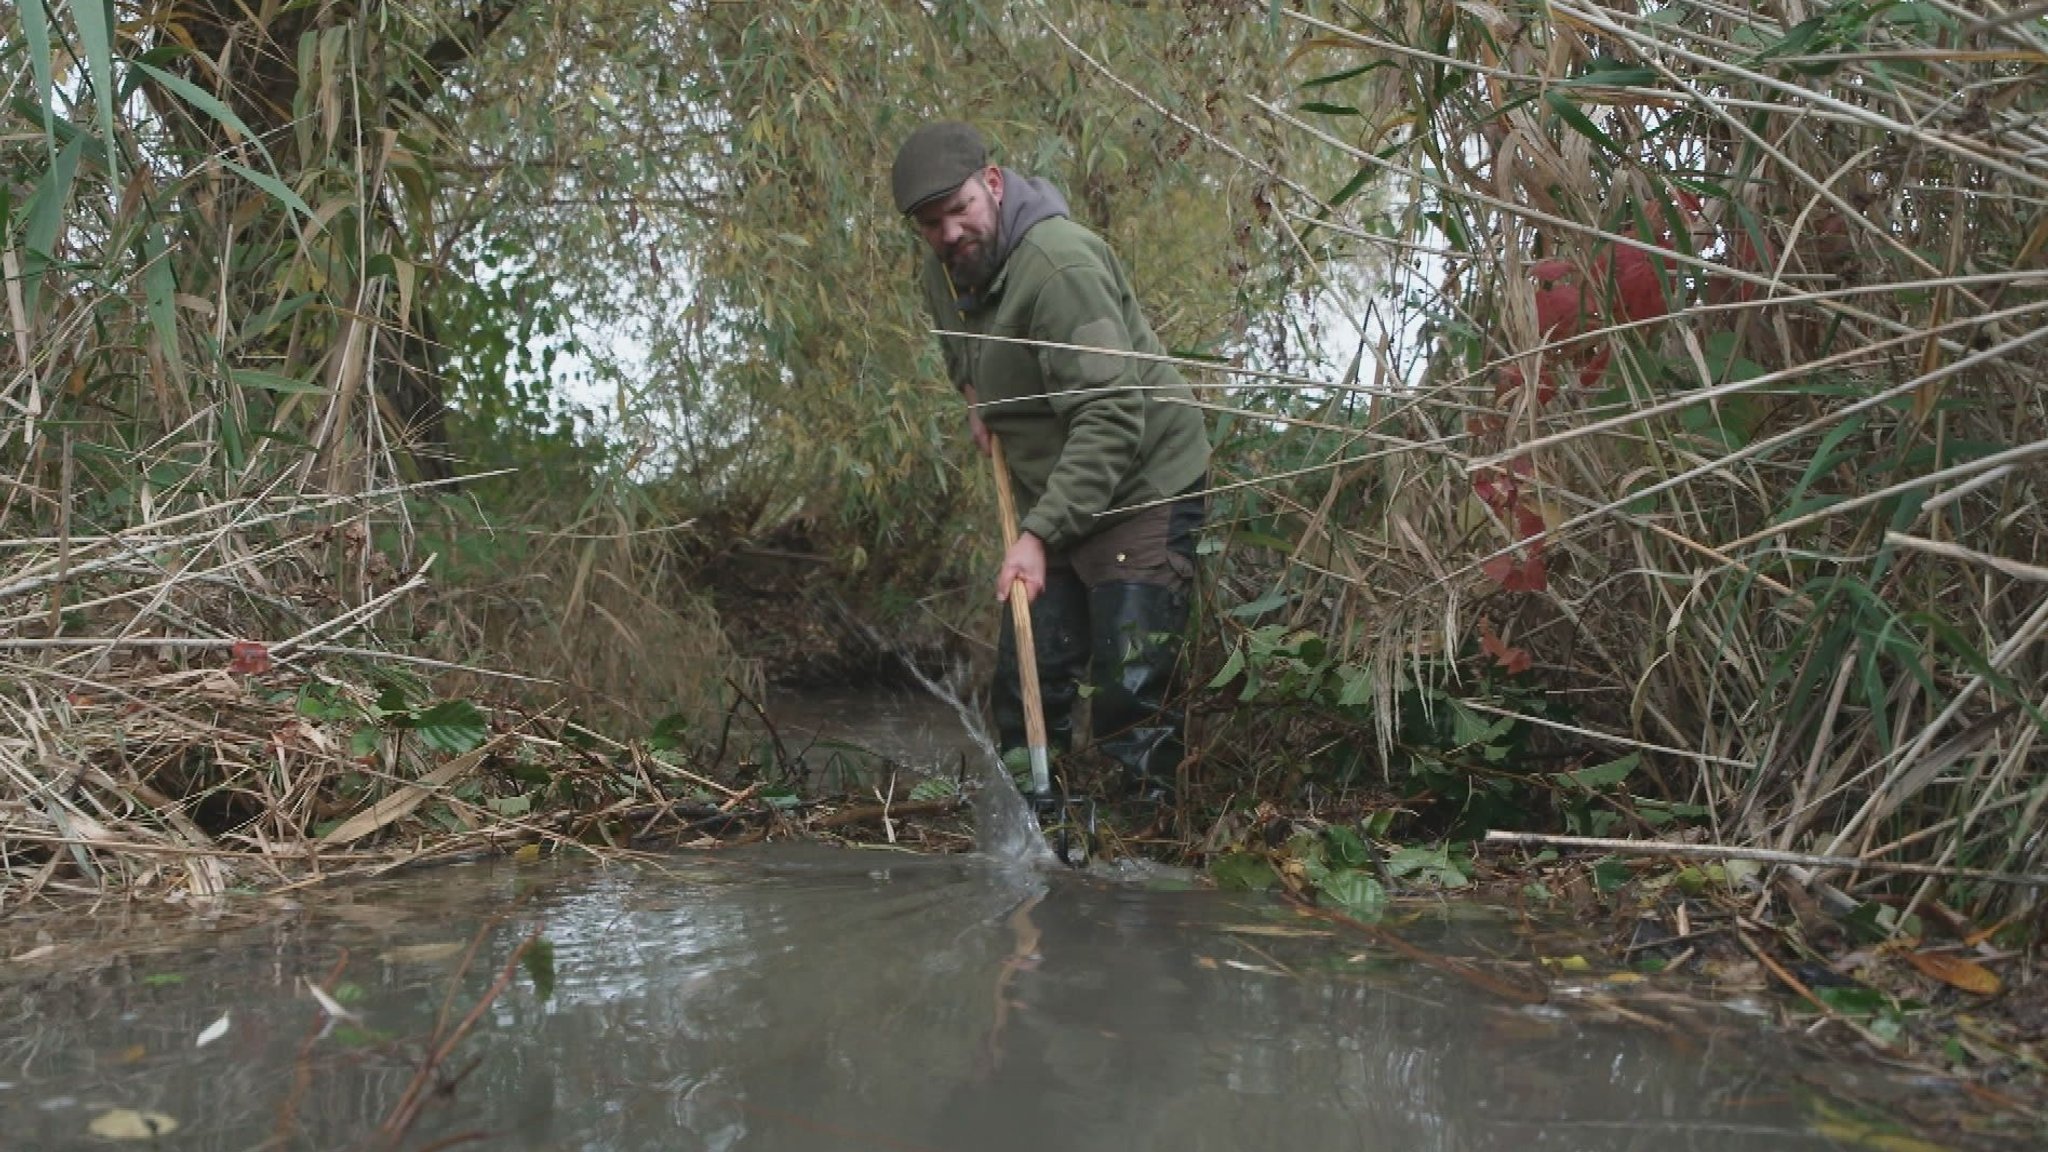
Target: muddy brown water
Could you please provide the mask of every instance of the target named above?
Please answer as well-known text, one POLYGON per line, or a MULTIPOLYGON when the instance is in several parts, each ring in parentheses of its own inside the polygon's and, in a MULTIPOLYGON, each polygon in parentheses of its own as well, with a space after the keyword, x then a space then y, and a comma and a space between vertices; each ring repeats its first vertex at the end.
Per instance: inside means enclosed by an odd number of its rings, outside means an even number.
MULTIPOLYGON (((1780 1053, 1758 1021, 1712 1008, 1676 1036, 1552 1007, 1519 1008, 1356 941, 1314 935, 1260 897, 1194 888, 1169 875, 1089 876, 876 850, 771 845, 632 868, 506 863, 461 866, 307 893, 297 905, 252 898, 213 918, 116 910, 47 929, 48 949, 35 959, 0 963, 0 1150, 361 1148, 412 1080, 438 1012, 465 1013, 527 930, 540 925, 554 948, 554 987, 546 999, 524 975, 490 1006, 448 1068, 467 1074, 427 1110, 402 1146, 569 1150, 802 1150, 1091 1152, 1096 1149, 1601 1150, 1796 1152, 1840 1147, 1847 1107, 1780 1053), (123 1145, 92 1134, 120 1109, 162 1114, 178 1126, 155 1140, 123 1145), (303 986, 344 964, 336 993, 356 1021, 330 1021, 303 986), (462 951, 481 933, 477 963, 460 971, 462 951)), ((1403 910, 1398 929, 1420 947, 1464 956, 1515 952, 1509 919, 1489 909, 1446 904, 1403 910)), ((0 955, 19 955, 36 941, 11 938, 0 955)))

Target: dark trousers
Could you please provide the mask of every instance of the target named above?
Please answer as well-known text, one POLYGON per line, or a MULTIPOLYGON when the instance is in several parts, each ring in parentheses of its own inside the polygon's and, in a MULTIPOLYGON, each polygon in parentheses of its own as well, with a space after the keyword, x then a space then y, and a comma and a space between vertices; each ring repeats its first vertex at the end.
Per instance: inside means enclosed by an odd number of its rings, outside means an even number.
MULTIPOLYGON (((1071 749, 1075 708, 1084 681, 1089 684, 1090 738, 1094 747, 1120 764, 1125 786, 1135 790, 1172 788, 1184 750, 1185 709, 1181 700, 1182 654, 1195 568, 1195 535, 1206 515, 1205 497, 1193 495, 1140 511, 1105 528, 1064 553, 1048 556, 1047 584, 1031 608, 1033 638, 1049 743, 1055 752, 1071 749)), ((1026 746, 1013 626, 1008 614, 1003 615, 991 703, 1003 751, 1026 746)))

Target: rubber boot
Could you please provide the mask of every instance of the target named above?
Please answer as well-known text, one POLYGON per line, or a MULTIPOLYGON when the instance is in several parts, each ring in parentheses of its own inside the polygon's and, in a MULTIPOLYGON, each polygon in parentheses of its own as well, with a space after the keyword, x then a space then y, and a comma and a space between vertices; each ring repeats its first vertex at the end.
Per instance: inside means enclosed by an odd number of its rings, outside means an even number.
POLYGON ((1094 747, 1120 764, 1125 790, 1134 800, 1170 806, 1183 749, 1184 710, 1178 695, 1180 656, 1189 608, 1186 590, 1149 584, 1111 583, 1096 586, 1090 593, 1089 606, 1093 623, 1091 725, 1094 747))
MULTIPOLYGON (((1074 709, 1089 653, 1088 589, 1070 569, 1050 570, 1045 587, 1031 605, 1032 630, 1049 752, 1060 755, 1072 747, 1074 709)), ((990 702, 1000 750, 1008 764, 1016 750, 1028 748, 1012 618, 1006 609, 1002 615, 990 702)))

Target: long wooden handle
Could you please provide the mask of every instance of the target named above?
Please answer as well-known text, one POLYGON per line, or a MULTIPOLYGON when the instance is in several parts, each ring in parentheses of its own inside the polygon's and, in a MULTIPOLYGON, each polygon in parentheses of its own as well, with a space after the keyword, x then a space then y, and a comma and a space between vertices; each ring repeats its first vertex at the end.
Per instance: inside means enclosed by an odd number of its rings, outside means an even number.
MULTIPOLYGON (((1049 753, 1031 619, 1028 591, 1022 579, 1013 582, 1007 593, 1012 619, 1034 792, 1042 795, 1050 793, 1049 753)), ((1019 535, 1018 518, 1001 443, 994 433, 989 433, 989 442, 1005 550, 1015 543, 1019 535)))

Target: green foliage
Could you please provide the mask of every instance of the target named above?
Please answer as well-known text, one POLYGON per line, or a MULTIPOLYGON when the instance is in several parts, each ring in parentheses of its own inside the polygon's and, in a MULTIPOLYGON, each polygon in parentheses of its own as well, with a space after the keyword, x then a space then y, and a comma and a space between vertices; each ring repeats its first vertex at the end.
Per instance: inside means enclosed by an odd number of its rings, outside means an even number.
POLYGON ((1321 832, 1304 833, 1292 838, 1287 847, 1291 861, 1300 868, 1302 876, 1321 898, 1353 917, 1369 922, 1377 921, 1387 908, 1388 896, 1384 887, 1368 867, 1369 852, 1350 830, 1332 827, 1321 832))
POLYGON ((1278 878, 1269 859, 1260 853, 1238 852, 1219 857, 1209 863, 1209 874, 1219 887, 1230 890, 1265 891, 1278 883, 1278 878))
MULTIPOLYGON (((1426 662, 1388 671, 1339 656, 1327 641, 1311 630, 1275 623, 1245 630, 1208 687, 1215 691, 1235 686, 1238 705, 1268 714, 1277 709, 1299 710, 1363 732, 1378 727, 1381 708, 1390 706, 1397 720, 1383 767, 1399 786, 1420 788, 1434 802, 1455 835, 1474 835, 1489 827, 1519 827, 1538 806, 1545 782, 1530 776, 1531 745, 1538 729, 1519 717, 1568 721, 1570 712, 1526 676, 1502 676, 1481 668, 1472 678, 1454 682, 1426 662)), ((1334 743, 1317 759, 1317 766, 1336 785, 1362 783, 1376 763, 1369 744, 1356 740, 1334 743)), ((1271 598, 1247 607, 1269 610, 1283 601, 1271 598)))

